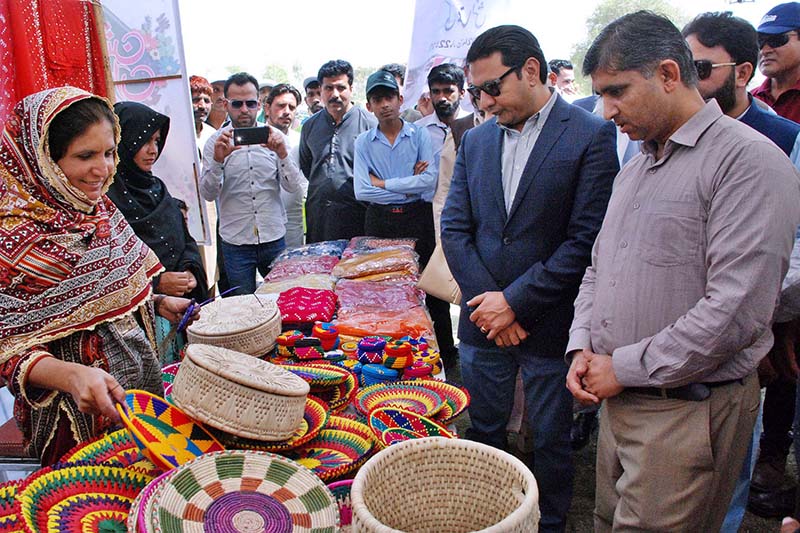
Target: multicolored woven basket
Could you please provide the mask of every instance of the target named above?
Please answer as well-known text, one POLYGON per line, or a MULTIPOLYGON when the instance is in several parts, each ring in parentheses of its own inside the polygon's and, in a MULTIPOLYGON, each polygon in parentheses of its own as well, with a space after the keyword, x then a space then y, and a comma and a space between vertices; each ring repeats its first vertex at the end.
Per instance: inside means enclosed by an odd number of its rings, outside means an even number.
POLYGON ((23 531, 21 522, 15 504, 21 481, 10 481, 0 485, 0 532, 5 533, 14 533, 23 531))
POLYGON ((178 468, 175 473, 156 489, 147 518, 146 531, 150 533, 175 533, 203 531, 213 531, 221 533, 239 533, 261 531, 280 533, 334 533, 339 530, 339 514, 335 499, 325 485, 306 468, 284 457, 262 452, 234 450, 204 455, 178 468))
MULTIPOLYGON (((381 445, 385 446, 388 445, 384 440, 384 432, 390 429, 401 428, 413 432, 415 438, 434 437, 432 436, 451 438, 455 438, 455 436, 442 426, 429 419, 407 410, 388 407, 380 407, 373 410, 370 414, 368 422, 370 427, 381 445)), ((395 436, 391 434, 387 436, 395 436)))
POLYGON ((445 401, 439 393, 420 384, 414 383, 380 383, 361 390, 357 393, 354 403, 355 408, 367 417, 373 409, 379 407, 390 406, 409 410, 420 415, 431 417, 437 413, 445 405, 445 401))
POLYGON ((28 478, 17 496, 20 514, 26 530, 32 532, 104 532, 125 531, 129 509, 134 499, 152 478, 147 475, 121 468, 104 466, 71 466, 57 469, 44 469, 28 478))
POLYGON ((425 387, 438 393, 444 399, 445 404, 441 410, 433 417, 436 422, 443 425, 447 425, 454 420, 466 410, 470 403, 471 398, 468 391, 463 387, 450 382, 443 381, 438 379, 425 379, 421 380, 405 381, 399 383, 419 385, 425 387))
POLYGON ((372 442, 362 438, 357 434, 342 430, 323 429, 317 438, 302 446, 291 451, 290 456, 299 463, 308 468, 324 481, 331 481, 356 469, 367 459, 373 447, 372 442))
POLYGON ((105 464, 111 466, 127 467, 140 461, 144 458, 137 444, 133 439, 127 429, 122 429, 109 434, 76 446, 60 459, 60 463, 69 463, 80 462, 98 465, 105 464))

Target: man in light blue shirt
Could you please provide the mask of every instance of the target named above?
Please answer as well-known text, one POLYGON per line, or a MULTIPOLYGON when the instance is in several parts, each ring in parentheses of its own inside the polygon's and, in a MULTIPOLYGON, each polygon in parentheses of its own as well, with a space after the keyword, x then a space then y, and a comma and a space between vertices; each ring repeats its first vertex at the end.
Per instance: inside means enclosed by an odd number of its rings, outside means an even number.
POLYGON ((367 108, 378 118, 378 126, 361 133, 355 142, 354 181, 355 196, 358 200, 368 202, 365 223, 365 234, 374 236, 395 238, 408 237, 417 239, 416 250, 420 257, 420 264, 424 267, 433 251, 435 241, 431 200, 435 192, 439 165, 434 161, 431 140, 426 128, 406 122, 400 118, 400 107, 403 100, 395 77, 387 71, 380 70, 369 76, 367 83, 367 108))

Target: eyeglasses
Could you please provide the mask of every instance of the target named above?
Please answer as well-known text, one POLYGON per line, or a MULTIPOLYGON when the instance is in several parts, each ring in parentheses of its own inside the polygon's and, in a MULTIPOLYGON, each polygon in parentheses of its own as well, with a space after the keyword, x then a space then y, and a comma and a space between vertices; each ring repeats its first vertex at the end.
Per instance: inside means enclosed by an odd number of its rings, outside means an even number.
POLYGON ((727 66, 734 66, 737 64, 735 62, 713 63, 709 60, 695 60, 694 63, 700 80, 704 80, 710 77, 713 69, 718 67, 727 66))
POLYGON ((256 109, 258 106, 258 100, 245 100, 247 101, 239 100, 229 100, 228 102, 233 109, 240 109, 244 105, 246 105, 248 109, 256 109))
POLYGON ((521 67, 515 66, 508 69, 506 72, 496 79, 490 80, 478 86, 472 84, 468 86, 467 90, 472 97, 479 100, 481 96, 481 92, 484 92, 492 97, 498 97, 501 93, 500 88, 503 79, 516 70, 521 67))
POLYGON ((778 48, 785 45, 789 42, 791 34, 798 34, 795 30, 780 34, 768 34, 760 33, 757 35, 757 39, 759 50, 768 45, 772 48, 778 48))

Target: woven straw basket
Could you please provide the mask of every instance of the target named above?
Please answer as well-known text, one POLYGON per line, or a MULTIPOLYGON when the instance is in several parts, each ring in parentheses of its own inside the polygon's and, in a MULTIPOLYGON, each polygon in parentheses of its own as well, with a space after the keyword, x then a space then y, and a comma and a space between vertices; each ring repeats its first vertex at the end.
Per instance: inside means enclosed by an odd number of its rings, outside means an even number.
POLYGON ((254 356, 263 356, 274 348, 276 340, 281 331, 281 316, 275 301, 252 295, 242 295, 214 300, 202 309, 199 319, 186 329, 189 343, 194 343, 218 346, 254 356))
POLYGON ((523 463, 511 455, 483 444, 464 440, 432 437, 406 441, 390 446, 370 459, 357 474, 352 487, 353 531, 375 533, 463 533, 477 531, 485 533, 529 533, 537 531, 539 522, 538 487, 532 474, 523 463))
POLYGON ((309 385, 299 377, 277 366, 254 357, 218 347, 199 344, 189 344, 186 350, 186 355, 173 382, 172 401, 190 416, 210 426, 241 437, 266 441, 278 441, 287 439, 292 436, 302 422, 308 393, 310 389, 309 385))

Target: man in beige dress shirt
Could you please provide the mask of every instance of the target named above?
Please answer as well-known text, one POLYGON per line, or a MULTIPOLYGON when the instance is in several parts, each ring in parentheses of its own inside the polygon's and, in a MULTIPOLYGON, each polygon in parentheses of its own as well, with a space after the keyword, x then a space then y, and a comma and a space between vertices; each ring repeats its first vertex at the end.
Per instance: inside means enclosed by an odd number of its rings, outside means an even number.
POLYGON ((598 443, 595 531, 719 531, 745 454, 758 407, 759 393, 755 367, 772 345, 771 323, 800 215, 800 178, 785 154, 753 129, 723 114, 715 101, 705 103, 697 90, 697 74, 690 51, 678 30, 667 19, 645 11, 624 16, 605 28, 589 49, 582 69, 603 99, 605 114, 633 139, 644 140, 644 151, 629 162, 617 176, 612 197, 576 302, 567 355, 572 361, 566 384, 576 398, 586 404, 605 400, 598 443))

